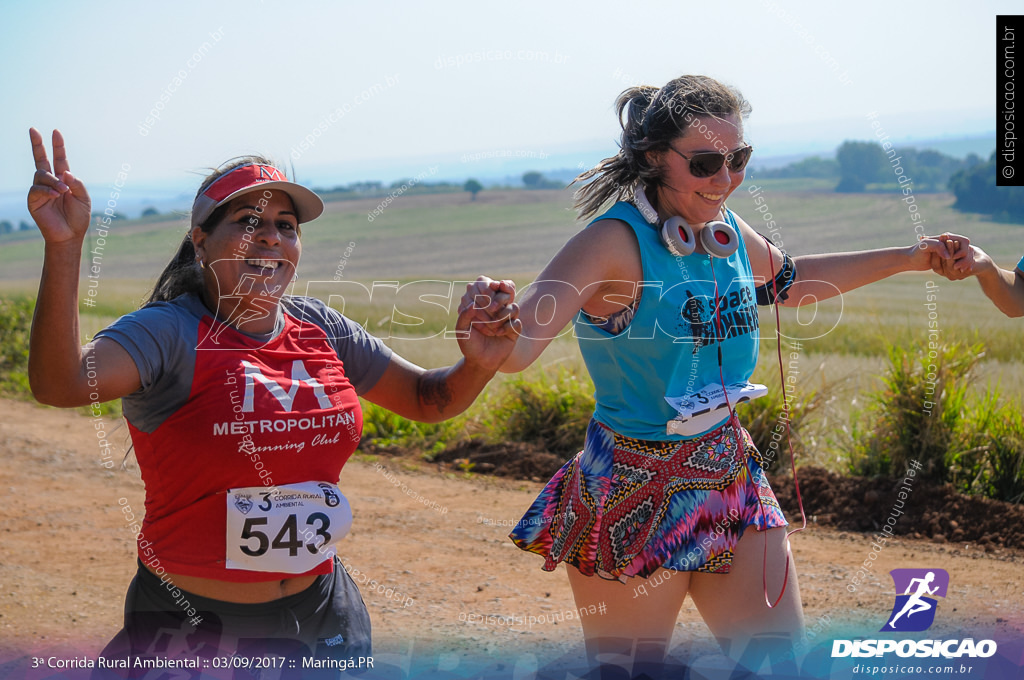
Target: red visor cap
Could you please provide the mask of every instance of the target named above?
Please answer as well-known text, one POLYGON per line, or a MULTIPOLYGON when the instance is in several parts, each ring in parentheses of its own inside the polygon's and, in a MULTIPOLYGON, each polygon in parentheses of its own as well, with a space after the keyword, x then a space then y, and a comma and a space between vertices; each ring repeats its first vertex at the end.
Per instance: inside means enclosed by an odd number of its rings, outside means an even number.
POLYGON ((324 212, 324 203, 314 192, 298 184, 288 181, 282 172, 273 166, 256 164, 250 164, 237 167, 222 175, 209 186, 194 202, 191 217, 191 224, 193 228, 205 222, 216 208, 245 193, 258 190, 273 190, 282 191, 290 197, 296 210, 298 224, 310 223, 324 212))

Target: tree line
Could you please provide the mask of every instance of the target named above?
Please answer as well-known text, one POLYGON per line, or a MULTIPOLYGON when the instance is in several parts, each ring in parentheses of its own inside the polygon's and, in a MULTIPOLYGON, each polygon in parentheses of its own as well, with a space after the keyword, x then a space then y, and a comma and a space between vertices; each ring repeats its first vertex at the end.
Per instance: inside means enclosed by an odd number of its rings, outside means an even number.
POLYGON ((983 159, 972 153, 962 160, 931 149, 920 150, 912 147, 894 148, 887 151, 877 142, 847 141, 838 148, 834 160, 812 156, 780 168, 758 171, 758 178, 820 178, 837 180, 836 192, 856 193, 872 190, 897 190, 912 182, 914 192, 921 193, 946 191, 951 178, 955 173, 981 165, 983 159))
POLYGON ((953 208, 966 212, 982 213, 998 221, 1024 222, 1024 187, 996 187, 995 150, 986 162, 972 152, 962 160, 931 149, 920 150, 912 147, 896 148, 886 151, 879 143, 847 140, 838 148, 834 159, 812 156, 779 168, 756 171, 759 179, 784 178, 832 179, 836 181, 835 192, 858 193, 869 191, 898 191, 908 186, 916 193, 949 191, 957 198, 953 208))

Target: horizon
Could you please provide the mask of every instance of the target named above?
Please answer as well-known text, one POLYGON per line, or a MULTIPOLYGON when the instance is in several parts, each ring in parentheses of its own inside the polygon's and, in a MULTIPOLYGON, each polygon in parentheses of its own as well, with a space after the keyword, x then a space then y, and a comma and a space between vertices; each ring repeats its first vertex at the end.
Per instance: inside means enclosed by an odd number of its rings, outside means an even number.
MULTIPOLYGON (((425 180, 425 184, 446 182, 460 184, 469 179, 478 179, 486 188, 516 188, 524 172, 539 171, 548 179, 564 180, 570 172, 577 173, 584 167, 589 167, 604 157, 595 148, 587 151, 558 153, 515 154, 513 150, 478 151, 461 154, 462 158, 477 155, 478 166, 490 168, 472 175, 456 176, 440 173, 425 180), (592 162, 576 161, 576 165, 569 165, 569 159, 590 158, 592 162)), ((119 203, 128 219, 138 218, 147 208, 156 208, 161 214, 189 209, 199 177, 193 174, 186 178, 165 178, 143 186, 137 185, 136 196, 123 199, 119 203)), ((298 180, 309 188, 326 191, 360 182, 380 182, 383 187, 417 176, 400 169, 412 167, 425 167, 428 159, 381 159, 381 175, 372 177, 355 175, 357 171, 343 169, 340 165, 304 169, 298 180)), ((987 134, 920 140, 909 137, 897 143, 900 148, 933 149, 961 159, 974 152, 985 160, 995 147, 995 131, 987 134), (965 153, 954 153, 964 149, 970 149, 965 153), (984 151, 990 141, 991 149, 984 151)), ((748 168, 744 184, 760 171, 781 167, 809 157, 835 158, 834 148, 825 152, 807 152, 765 157, 755 156, 748 168)), ((32 222, 24 203, 26 191, 0 192, 0 221, 9 221, 16 225, 21 221, 32 222)), ((287 163, 280 163, 291 179, 291 169, 287 163)))

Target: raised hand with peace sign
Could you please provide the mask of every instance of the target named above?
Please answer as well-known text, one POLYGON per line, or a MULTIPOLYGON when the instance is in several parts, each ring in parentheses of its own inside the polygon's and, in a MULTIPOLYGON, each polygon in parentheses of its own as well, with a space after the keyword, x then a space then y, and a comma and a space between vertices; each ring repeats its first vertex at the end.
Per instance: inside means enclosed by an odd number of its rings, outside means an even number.
POLYGON ((30 128, 30 136, 36 170, 27 200, 28 209, 47 243, 58 243, 74 239, 83 240, 89 227, 91 208, 91 201, 83 182, 70 172, 63 137, 57 129, 52 133, 53 163, 51 167, 41 133, 34 128, 30 128))

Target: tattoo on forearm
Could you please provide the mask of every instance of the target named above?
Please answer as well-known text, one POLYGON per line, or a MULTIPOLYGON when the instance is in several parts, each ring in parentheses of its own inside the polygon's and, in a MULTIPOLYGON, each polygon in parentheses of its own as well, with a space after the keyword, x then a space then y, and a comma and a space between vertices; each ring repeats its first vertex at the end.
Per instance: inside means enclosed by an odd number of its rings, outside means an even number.
POLYGON ((421 377, 418 391, 421 402, 425 405, 435 405, 439 413, 443 413, 445 409, 451 402, 453 397, 447 382, 447 374, 440 372, 426 374, 421 377))

